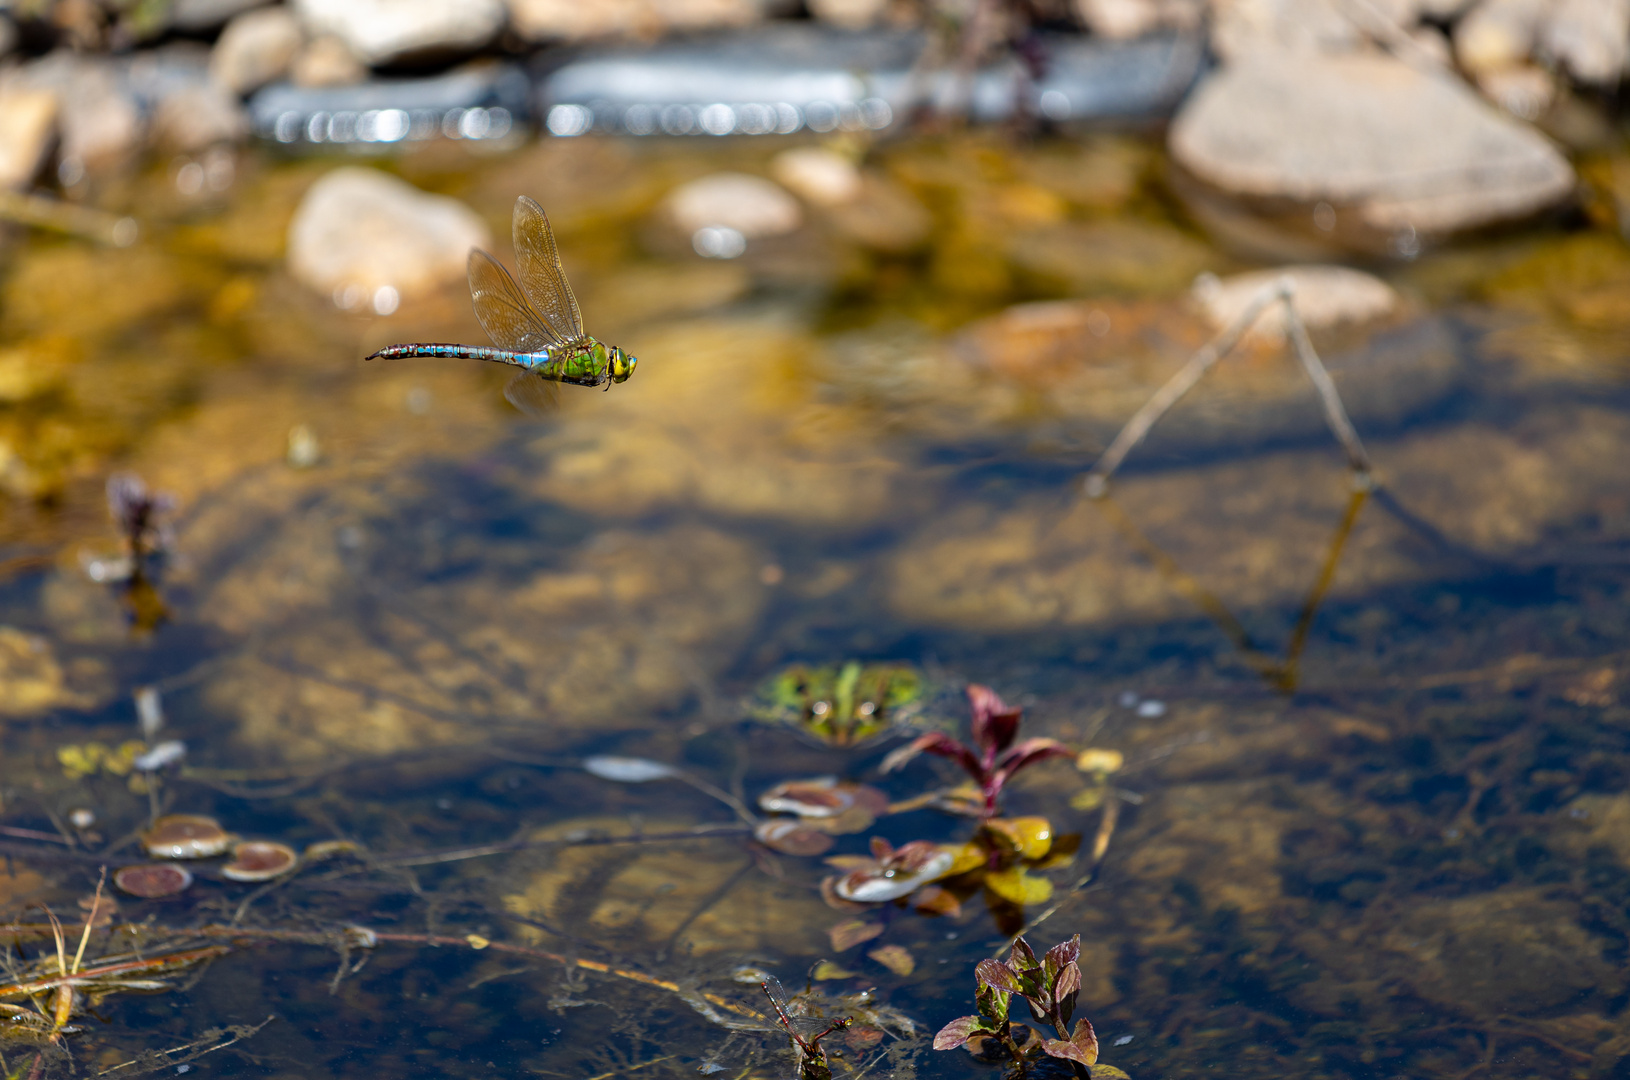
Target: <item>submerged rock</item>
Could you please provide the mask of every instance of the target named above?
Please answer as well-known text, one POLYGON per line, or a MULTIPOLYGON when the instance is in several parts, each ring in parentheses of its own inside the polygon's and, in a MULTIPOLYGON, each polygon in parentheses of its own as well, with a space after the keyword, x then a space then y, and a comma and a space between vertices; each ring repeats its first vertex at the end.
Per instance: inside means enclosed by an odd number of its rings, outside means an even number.
MULTIPOLYGON (((1312 333, 1341 326, 1373 322, 1395 313, 1401 300, 1391 286, 1371 275, 1343 266, 1294 266, 1277 269, 1251 272, 1220 279, 1211 275, 1201 275, 1191 292, 1213 325, 1219 329, 1231 325, 1264 290, 1287 278, 1293 288, 1296 312, 1303 325, 1312 333)), ((1252 333, 1276 340, 1284 335, 1284 304, 1275 301, 1266 308, 1252 326, 1252 333)))
POLYGON ((1014 232, 1007 244, 1007 254, 1017 268, 1051 285, 1061 285, 1071 294, 1170 294, 1187 286, 1196 275, 1213 264, 1215 256, 1202 242, 1172 227, 1145 222, 1121 220, 1085 223, 1059 222, 1014 232))
MULTIPOLYGON (((1195 610, 1178 585, 1141 557, 1105 511, 1081 502, 1061 517, 1053 496, 1003 508, 963 507, 930 522, 897 549, 886 571, 890 601, 897 614, 914 622, 975 627, 985 632, 1147 621, 1190 616, 1195 610)), ((1529 416, 1519 426, 1471 423, 1444 430, 1427 429, 1371 446, 1390 494, 1451 543, 1488 554, 1515 552, 1592 510, 1619 488, 1616 457, 1607 450, 1630 436, 1630 420, 1609 409, 1566 404, 1529 416)), ((1221 462, 1116 481, 1113 498, 1138 528, 1235 610, 1300 602, 1316 578, 1351 494, 1338 450, 1332 445, 1321 467, 1311 467, 1306 449, 1265 453, 1245 462, 1221 462)), ((1425 579, 1442 571, 1441 555, 1420 546, 1415 529, 1398 518, 1367 510, 1347 544, 1331 596, 1357 595, 1384 584, 1425 579)))
POLYGON ((724 172, 702 177, 682 185, 669 196, 668 212, 675 225, 687 236, 701 229, 712 226, 734 229, 747 239, 780 235, 794 231, 802 224, 802 213, 797 203, 783 188, 764 178, 738 172, 724 172))
POLYGON ((594 416, 567 416, 561 426, 533 444, 539 465, 532 489, 539 495, 591 512, 621 517, 645 514, 656 508, 692 504, 731 516, 766 517, 835 530, 859 530, 882 517, 907 513, 902 504, 917 497, 894 488, 901 466, 879 451, 879 435, 861 417, 818 399, 815 382, 799 368, 803 341, 793 330, 769 322, 721 319, 669 325, 620 343, 640 355, 661 355, 665 360, 597 402, 594 416))
POLYGON ((1422 904, 1395 920, 1381 942, 1393 962, 1387 966, 1421 996, 1452 1009, 1476 1008, 1494 1014, 1528 1015, 1547 1012, 1588 997, 1611 998, 1625 985, 1622 971, 1605 954, 1610 946, 1580 925, 1587 914, 1561 890, 1555 895, 1543 887, 1517 887, 1422 904))
MULTIPOLYGON (((1175 161, 1204 181, 1236 196, 1349 206, 1368 227, 1386 235, 1442 235, 1530 215, 1558 203, 1573 191, 1574 173, 1562 155, 1539 133, 1493 110, 1455 79, 1422 73, 1396 60, 1370 54, 1307 56, 1269 53, 1221 70, 1196 90, 1174 122, 1168 142, 1175 161)), ((1401 240, 1399 254, 1411 255, 1408 244, 1401 240)))
POLYGON ((49 643, 43 638, 12 627, 0 626, 0 716, 17 717, 36 715, 71 701, 73 696, 67 690, 65 674, 49 643))
MULTIPOLYGON (((518 857, 498 884, 504 909, 514 914, 570 928, 588 942, 618 943, 620 949, 680 951, 690 955, 758 955, 770 950, 783 955, 813 956, 827 945, 824 929, 830 915, 808 887, 750 870, 721 895, 720 888, 749 861, 738 836, 679 843, 564 846, 518 857)), ((534 833, 536 839, 628 832, 626 819, 609 817, 564 820, 534 833)), ((540 932, 523 924, 517 929, 531 940, 540 932)), ((668 817, 666 827, 683 827, 683 821, 668 817)))
POLYGON ((288 266, 298 280, 321 293, 338 295, 348 288, 359 290, 358 306, 388 286, 404 298, 465 278, 467 254, 472 246, 489 247, 492 239, 484 221, 465 205, 451 198, 425 193, 381 170, 347 166, 327 174, 309 189, 288 228, 288 266))
POLYGON ((566 737, 589 726, 602 731, 640 726, 652 709, 677 706, 693 692, 698 678, 725 665, 756 624, 767 593, 756 572, 762 560, 743 542, 713 530, 686 525, 655 532, 608 530, 561 551, 559 565, 514 576, 507 572, 463 573, 456 582, 393 584, 393 614, 380 624, 360 615, 347 564, 359 558, 336 542, 336 521, 319 517, 278 530, 243 551, 199 552, 201 559, 232 559, 200 608, 207 618, 230 630, 256 630, 278 660, 269 664, 246 660, 226 665, 204 687, 212 706, 237 720, 240 740, 284 760, 313 761, 337 754, 389 753, 430 745, 468 746, 476 716, 485 730, 507 727, 566 737))

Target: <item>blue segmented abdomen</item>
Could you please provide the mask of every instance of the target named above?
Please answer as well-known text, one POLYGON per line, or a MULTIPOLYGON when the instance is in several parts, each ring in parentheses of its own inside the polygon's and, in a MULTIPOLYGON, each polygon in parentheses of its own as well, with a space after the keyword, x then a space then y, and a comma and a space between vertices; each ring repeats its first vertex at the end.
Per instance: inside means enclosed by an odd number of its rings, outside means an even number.
POLYGON ((535 370, 550 363, 553 359, 547 351, 532 353, 518 353, 493 347, 448 343, 407 343, 386 346, 366 358, 398 359, 420 357, 469 359, 503 363, 528 369, 535 370))

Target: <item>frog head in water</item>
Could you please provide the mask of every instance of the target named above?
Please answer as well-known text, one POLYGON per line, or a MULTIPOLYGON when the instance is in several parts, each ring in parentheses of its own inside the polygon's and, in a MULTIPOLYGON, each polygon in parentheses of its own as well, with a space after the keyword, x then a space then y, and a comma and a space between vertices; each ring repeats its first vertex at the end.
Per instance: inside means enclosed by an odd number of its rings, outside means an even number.
POLYGON ((757 712, 761 717, 794 726, 805 735, 827 745, 849 747, 873 740, 914 716, 923 694, 922 680, 914 669, 901 665, 848 663, 819 667, 796 665, 783 670, 768 682, 761 693, 761 705, 757 712))

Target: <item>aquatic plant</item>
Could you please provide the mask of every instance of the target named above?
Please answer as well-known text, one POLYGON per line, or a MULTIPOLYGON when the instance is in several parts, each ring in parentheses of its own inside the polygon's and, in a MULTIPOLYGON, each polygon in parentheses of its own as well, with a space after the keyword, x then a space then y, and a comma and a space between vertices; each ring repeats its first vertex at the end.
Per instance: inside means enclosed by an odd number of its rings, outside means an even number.
POLYGON ((1049 758, 1074 756, 1062 742, 1048 738, 1031 738, 1015 744, 1023 709, 1007 706, 991 688, 970 683, 967 694, 972 712, 972 748, 942 732, 927 733, 889 754, 882 763, 881 772, 894 771, 923 752, 949 758, 960 764, 978 787, 982 801, 977 815, 987 819, 997 815, 999 795, 1007 782, 1019 771, 1049 758))
POLYGON ((1092 1023, 1083 1017, 1070 1026, 1081 981, 1079 965, 1080 938, 1077 934, 1038 958, 1022 936, 1013 940, 1009 960, 984 959, 976 967, 978 1014, 953 1019, 936 1034, 933 1044, 940 1051, 968 1045, 976 1051, 989 1051, 991 1042, 1014 1062, 1021 1075, 1027 1064, 1048 1057, 1069 1061, 1078 1076, 1089 1077, 1098 1056, 1098 1043, 1092 1023), (1058 1037, 1048 1038, 1026 1024, 1014 1024, 1009 1017, 1012 995, 1022 997, 1036 1022, 1051 1025, 1058 1037))
POLYGON ((176 510, 177 500, 168 493, 150 492, 142 478, 133 472, 111 474, 106 484, 106 498, 110 516, 124 541, 128 555, 139 564, 141 559, 165 553, 173 544, 173 532, 168 518, 176 510))

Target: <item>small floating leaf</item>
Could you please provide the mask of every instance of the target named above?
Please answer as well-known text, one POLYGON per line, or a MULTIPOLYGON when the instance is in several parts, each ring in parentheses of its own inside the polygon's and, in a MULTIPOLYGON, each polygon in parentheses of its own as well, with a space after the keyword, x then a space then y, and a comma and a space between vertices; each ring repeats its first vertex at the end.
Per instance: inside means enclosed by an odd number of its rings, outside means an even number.
POLYGON ((1020 906, 1045 902, 1053 895, 1053 884, 1048 879, 1030 876, 1022 866, 993 872, 987 875, 984 880, 985 887, 998 896, 1020 906))
POLYGON ((953 853, 953 862, 944 876, 949 877, 959 875, 985 866, 988 859, 987 852, 978 844, 970 842, 951 849, 953 853))
POLYGON ((1080 752, 1076 759, 1076 767, 1084 773, 1105 774, 1119 771, 1124 766, 1124 755, 1118 750, 1089 748, 1080 752))
POLYGON ((491 944, 490 940, 483 937, 477 934, 472 933, 465 936, 465 941, 473 950, 482 950, 486 948, 491 944))
POLYGON ((833 846, 833 838, 825 832, 809 826, 796 819, 783 818, 761 822, 754 830, 754 838, 771 849, 785 854, 801 856, 813 856, 823 854, 833 846))
POLYGON ((1070 807, 1077 810, 1093 810, 1102 805, 1108 793, 1108 789, 1101 786, 1092 786, 1077 792, 1069 801, 1070 807))
POLYGON ((1049 820, 1041 817, 1021 817, 1008 819, 994 819, 984 823, 984 829, 1022 857, 1028 859, 1037 859, 1047 854, 1053 843, 1053 832, 1049 820))
POLYGON ((913 897, 911 902, 914 909, 926 915, 955 917, 961 914, 961 904, 955 895, 937 886, 930 885, 918 891, 913 897))
POLYGON ((915 959, 907 949, 898 945, 885 945, 872 950, 867 953, 869 957, 898 975, 905 976, 910 975, 915 969, 915 959))
POLYGON ((837 924, 830 928, 828 932, 833 948, 841 952, 881 935, 886 927, 882 923, 856 919, 851 919, 837 924))
POLYGON ((581 766, 591 774, 606 780, 629 783, 642 783, 654 780, 675 777, 679 771, 672 766, 648 759, 616 756, 595 756, 584 759, 581 766))
POLYGON ((812 975, 816 981, 824 981, 846 979, 855 977, 856 973, 843 968, 839 965, 831 961, 823 960, 815 966, 812 975))

